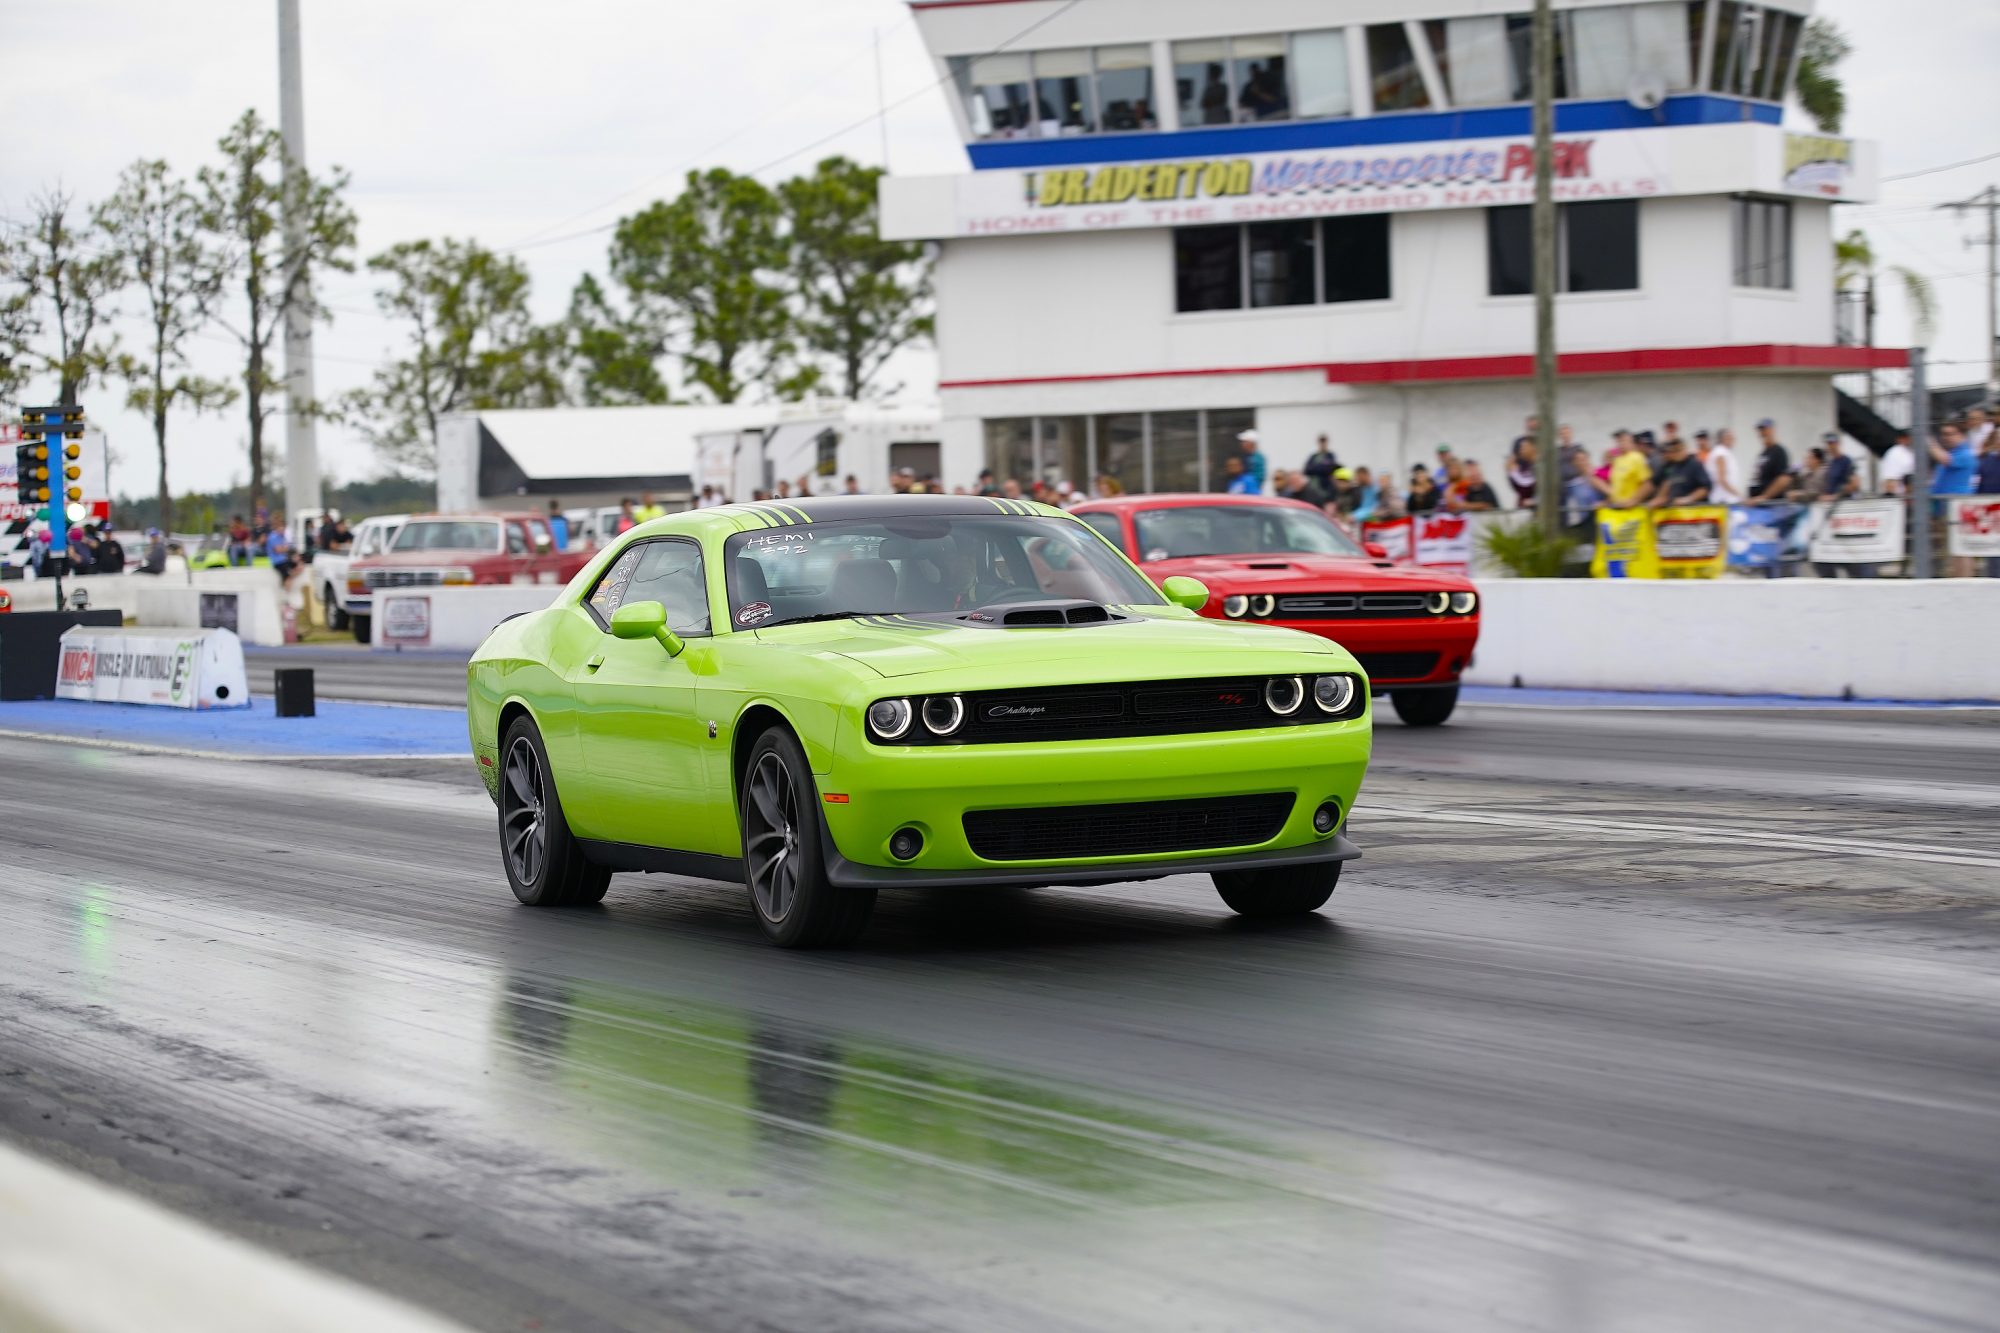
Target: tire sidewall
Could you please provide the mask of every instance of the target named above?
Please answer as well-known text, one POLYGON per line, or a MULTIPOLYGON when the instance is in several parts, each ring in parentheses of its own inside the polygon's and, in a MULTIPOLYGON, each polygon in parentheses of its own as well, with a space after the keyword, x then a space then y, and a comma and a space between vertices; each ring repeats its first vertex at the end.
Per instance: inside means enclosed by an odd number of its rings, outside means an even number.
POLYGON ((497 823, 501 844, 503 870, 516 897, 524 904, 539 906, 554 903, 559 895, 559 869, 569 853, 571 840, 542 737, 532 719, 524 716, 511 723, 503 738, 499 756, 502 797, 497 815, 497 823), (523 738, 528 740, 541 776, 544 796, 543 818, 547 839, 539 875, 535 884, 525 884, 517 877, 511 859, 506 853, 505 804, 506 765, 517 741, 523 738))
POLYGON ((775 726, 765 731, 753 746, 745 768, 738 801, 739 835, 743 848, 745 888, 760 928, 771 941, 786 948, 798 945, 814 931, 814 916, 823 909, 823 901, 833 890, 826 875, 821 826, 820 796, 802 748, 786 728, 775 726), (750 870, 748 845, 750 778, 766 754, 776 754, 785 767, 798 793, 799 820, 798 845, 800 880, 791 907, 783 921, 773 922, 765 916, 749 883, 750 870))

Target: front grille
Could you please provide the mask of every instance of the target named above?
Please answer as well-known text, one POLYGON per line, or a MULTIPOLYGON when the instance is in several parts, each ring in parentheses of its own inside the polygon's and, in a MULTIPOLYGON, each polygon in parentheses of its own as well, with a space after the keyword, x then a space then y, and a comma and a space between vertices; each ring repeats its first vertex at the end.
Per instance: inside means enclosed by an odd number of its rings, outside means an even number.
POLYGON ((962 824, 973 853, 987 861, 1025 861, 1137 855, 1254 846, 1275 837, 1291 813, 1296 797, 1288 792, 1137 803, 972 811, 963 814, 962 824))
POLYGON ((1436 669, 1440 654, 1433 652, 1403 652, 1399 653, 1358 653, 1355 657, 1373 684, 1385 680, 1412 680, 1427 677, 1436 669))
POLYGON ((371 569, 364 572, 365 585, 370 588, 394 588, 424 586, 439 586, 442 581, 441 570, 387 569, 371 569))
POLYGON ((1272 619, 1323 619, 1328 618, 1363 619, 1414 618, 1428 616, 1425 594, 1420 593, 1351 593, 1317 592, 1278 595, 1272 619))
POLYGON ((1181 734, 1238 730, 1334 720, 1308 703, 1287 718, 1270 712, 1263 702, 1266 677, 1116 683, 977 692, 966 694, 966 723, 949 743, 1000 743, 1181 734))

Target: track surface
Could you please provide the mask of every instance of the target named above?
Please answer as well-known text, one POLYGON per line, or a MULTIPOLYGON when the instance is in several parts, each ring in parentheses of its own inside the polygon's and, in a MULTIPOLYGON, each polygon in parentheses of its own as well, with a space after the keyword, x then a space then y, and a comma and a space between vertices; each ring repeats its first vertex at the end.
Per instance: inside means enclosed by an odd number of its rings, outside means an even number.
POLYGON ((1366 849, 1321 917, 1281 929, 1246 928, 1194 877, 1094 891, 886 897, 863 947, 843 955, 785 955, 763 945, 739 890, 622 876, 601 910, 549 914, 515 906, 499 873, 491 809, 465 763, 235 764, 0 741, 0 795, 15 812, 54 790, 66 804, 58 833, 0 832, 10 880, 0 941, 0 1134, 246 1235, 490 1329, 1990 1329, 2000 1308, 2000 730, 1993 717, 1586 713, 1472 709, 1441 733, 1385 728, 1353 832, 1366 849))

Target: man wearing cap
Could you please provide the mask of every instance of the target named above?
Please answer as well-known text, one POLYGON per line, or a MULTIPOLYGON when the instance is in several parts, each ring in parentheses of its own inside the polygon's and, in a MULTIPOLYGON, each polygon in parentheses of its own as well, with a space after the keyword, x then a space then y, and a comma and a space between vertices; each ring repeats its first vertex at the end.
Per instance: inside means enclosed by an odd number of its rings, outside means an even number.
POLYGON ((165 537, 161 530, 155 527, 146 529, 147 545, 145 555, 141 564, 136 572, 143 574, 161 575, 165 573, 168 550, 165 537))
POLYGON ((1823 494, 1826 498, 1838 500, 1852 497, 1859 493, 1859 477, 1852 459, 1841 449, 1839 433, 1830 431, 1822 434, 1822 444, 1829 459, 1823 482, 1823 494))
POLYGON ((1446 443, 1441 443, 1436 447, 1437 465, 1431 470, 1434 483, 1441 489, 1454 479, 1453 472, 1456 461, 1451 446, 1446 443))
POLYGON ((1706 499, 1710 488, 1710 479, 1698 460, 1692 454, 1685 440, 1675 435, 1666 440, 1662 448, 1662 457, 1652 476, 1648 508, 1701 504, 1706 499))
POLYGON ((1303 470, 1306 476, 1312 480, 1324 495, 1332 495, 1334 488, 1334 475, 1340 466, 1337 457, 1331 449, 1328 436, 1323 433, 1317 437, 1317 448, 1304 463, 1303 470))
POLYGON ((1260 449, 1260 436, 1254 428, 1241 432, 1237 437, 1241 454, 1242 471, 1252 482, 1247 492, 1237 492, 1232 489, 1232 493, 1263 494, 1265 487, 1267 472, 1266 460, 1260 449))
POLYGON ((1777 503, 1793 486, 1794 480, 1790 470, 1789 456, 1783 445, 1777 440, 1774 420, 1765 417, 1755 424, 1762 446, 1755 474, 1751 484, 1750 504, 1777 503))

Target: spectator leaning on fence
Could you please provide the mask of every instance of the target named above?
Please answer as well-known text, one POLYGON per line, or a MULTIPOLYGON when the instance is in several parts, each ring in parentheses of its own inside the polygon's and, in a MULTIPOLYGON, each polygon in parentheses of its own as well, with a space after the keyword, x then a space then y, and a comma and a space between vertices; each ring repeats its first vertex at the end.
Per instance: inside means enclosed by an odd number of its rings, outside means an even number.
POLYGON ((1322 434, 1317 437, 1316 449, 1305 461, 1303 468, 1306 477, 1312 480, 1324 494, 1330 496, 1333 492, 1333 478, 1339 466, 1337 457, 1331 449, 1328 435, 1322 434))
POLYGON ((1860 478, 1853 461, 1842 449, 1838 432, 1825 432, 1822 437, 1822 444, 1828 460, 1821 491, 1826 498, 1837 500, 1854 497, 1860 493, 1860 478))
POLYGON ((1943 496, 1973 493, 1973 480, 1976 464, 1976 452, 1962 428, 1951 422, 1940 427, 1937 440, 1930 447, 1934 468, 1930 488, 1933 495, 1943 496))
POLYGON ((1420 464, 1412 470, 1408 494, 1405 504, 1407 513, 1412 516, 1435 512, 1441 503, 1442 493, 1432 473, 1420 464))
POLYGON ((1630 508, 1642 502, 1651 480, 1652 465, 1629 431, 1620 430, 1615 437, 1622 445, 1611 464, 1608 482, 1608 492, 1612 508, 1630 508))
POLYGON ((1882 455, 1879 470, 1881 488, 1884 495, 1894 497, 1907 496, 1909 489, 1909 479, 1914 472, 1915 456, 1910 446, 1910 433, 1906 430, 1898 430, 1893 445, 1882 455))
POLYGON ((1537 476, 1537 445, 1533 439, 1525 437, 1516 442, 1506 470, 1506 479, 1516 494, 1518 507, 1525 509, 1533 508, 1535 503, 1537 476))
POLYGON ((1461 478, 1453 490, 1447 493, 1447 506, 1455 510, 1470 511, 1489 511, 1500 509, 1498 496, 1484 478, 1481 465, 1472 459, 1463 463, 1461 478))
POLYGON ((1260 437, 1255 428, 1238 433, 1238 440, 1242 470, 1252 483, 1247 490, 1233 493, 1263 494, 1267 475, 1267 463, 1260 447, 1260 437))
POLYGON ((1709 488, 1708 474, 1693 456, 1686 441, 1676 434, 1667 439, 1662 450, 1662 457, 1652 477, 1648 493, 1648 508, 1701 504, 1707 499, 1709 488))
POLYGON ((1775 503, 1785 497, 1793 488, 1795 480, 1790 471, 1789 455, 1776 436, 1775 422, 1767 418, 1758 422, 1756 427, 1762 445, 1752 485, 1750 503, 1775 503))

